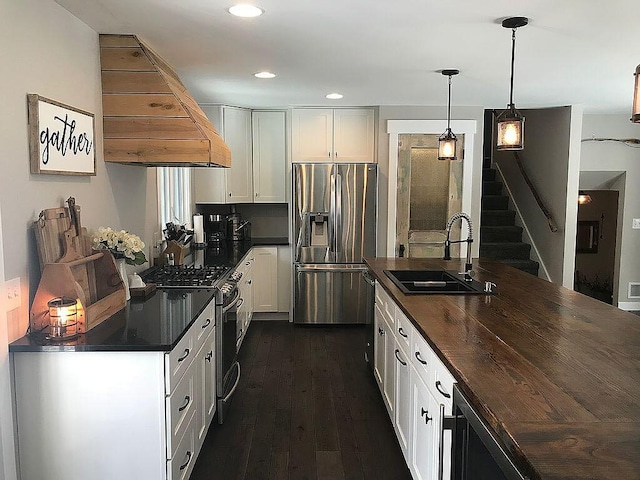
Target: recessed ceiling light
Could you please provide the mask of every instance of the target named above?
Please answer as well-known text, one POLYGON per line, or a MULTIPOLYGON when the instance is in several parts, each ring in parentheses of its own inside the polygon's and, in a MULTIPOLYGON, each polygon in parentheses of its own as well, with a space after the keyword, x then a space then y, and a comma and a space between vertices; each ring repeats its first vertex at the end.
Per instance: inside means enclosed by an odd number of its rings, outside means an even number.
POLYGON ((268 71, 264 71, 253 74, 255 77, 263 79, 270 79, 276 77, 276 74, 273 73, 268 71))
POLYGON ((343 95, 339 93, 329 93, 331 94, 327 94, 325 98, 333 100, 342 99, 343 97, 343 95))
POLYGON ((265 12, 262 9, 253 5, 245 4, 238 4, 229 8, 228 11, 231 14, 235 16, 246 18, 256 17, 261 15, 265 12))

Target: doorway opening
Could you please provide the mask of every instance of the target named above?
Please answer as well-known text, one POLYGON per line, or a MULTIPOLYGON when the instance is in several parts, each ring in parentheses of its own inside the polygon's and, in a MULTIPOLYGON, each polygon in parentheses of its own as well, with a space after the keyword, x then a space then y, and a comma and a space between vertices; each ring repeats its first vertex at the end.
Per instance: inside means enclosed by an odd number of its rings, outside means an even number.
POLYGON ((619 192, 615 190, 581 190, 581 194, 588 196, 589 202, 578 205, 574 290, 609 304, 614 304, 614 295, 616 280, 616 250, 618 226, 619 198, 619 192))

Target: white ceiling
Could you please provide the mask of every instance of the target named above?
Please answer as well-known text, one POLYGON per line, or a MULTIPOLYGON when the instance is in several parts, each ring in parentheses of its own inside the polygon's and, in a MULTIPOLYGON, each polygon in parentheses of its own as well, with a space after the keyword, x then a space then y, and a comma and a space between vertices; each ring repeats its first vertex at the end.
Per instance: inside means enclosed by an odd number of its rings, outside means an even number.
POLYGON ((508 103, 511 31, 500 26, 501 19, 511 16, 529 16, 530 24, 517 31, 514 101, 519 109, 575 104, 583 104, 587 113, 630 114, 633 92, 633 73, 640 62, 640 33, 638 0, 352 0, 247 0, 265 10, 262 17, 250 19, 235 18, 225 11, 234 1, 227 0, 55 0, 99 33, 132 33, 140 36, 174 67, 197 102, 257 107, 280 107, 296 105, 446 105, 447 78, 436 72, 444 68, 460 68, 461 74, 453 79, 453 105, 474 105, 501 109, 508 103), (251 74, 266 69, 278 74, 273 80, 257 80, 251 74), (323 95, 335 91, 345 94, 343 100, 327 101, 323 95))

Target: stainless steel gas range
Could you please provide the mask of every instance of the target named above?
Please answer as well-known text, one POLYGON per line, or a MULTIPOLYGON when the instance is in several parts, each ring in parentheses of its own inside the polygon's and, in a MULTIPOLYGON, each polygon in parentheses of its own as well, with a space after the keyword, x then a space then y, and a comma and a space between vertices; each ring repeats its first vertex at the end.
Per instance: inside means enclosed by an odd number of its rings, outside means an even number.
POLYGON ((236 282, 229 266, 207 266, 201 267, 167 265, 159 267, 153 267, 140 275, 145 283, 155 283, 158 289, 214 289, 216 332, 216 382, 218 423, 222 424, 228 410, 231 399, 239 383, 241 370, 237 357, 236 340, 237 318, 237 309, 240 298, 236 282))

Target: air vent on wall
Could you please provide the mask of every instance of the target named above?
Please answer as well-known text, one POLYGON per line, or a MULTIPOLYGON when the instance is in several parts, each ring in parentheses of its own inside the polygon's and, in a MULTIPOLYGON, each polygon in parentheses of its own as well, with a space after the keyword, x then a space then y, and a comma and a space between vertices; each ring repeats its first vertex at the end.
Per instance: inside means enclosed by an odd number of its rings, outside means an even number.
POLYGON ((640 298, 640 282, 631 282, 629 283, 628 292, 628 298, 640 298))

